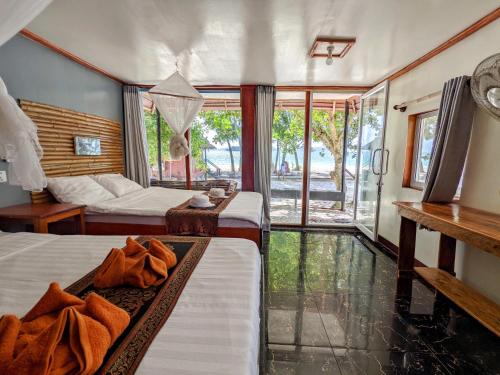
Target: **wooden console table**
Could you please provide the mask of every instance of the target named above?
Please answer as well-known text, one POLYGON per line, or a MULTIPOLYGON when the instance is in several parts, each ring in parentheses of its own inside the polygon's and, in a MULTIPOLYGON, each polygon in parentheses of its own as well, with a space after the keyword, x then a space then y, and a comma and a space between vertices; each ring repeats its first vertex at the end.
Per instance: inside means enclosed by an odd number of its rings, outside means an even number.
POLYGON ((500 216, 483 211, 461 206, 453 203, 447 204, 407 202, 393 202, 398 208, 401 219, 398 265, 398 295, 411 296, 411 281, 415 272, 440 292, 475 318, 493 332, 500 336, 500 306, 483 296, 454 277, 455 248, 457 239, 477 248, 500 257, 500 216), (441 232, 439 245, 438 268, 414 267, 415 246, 417 223, 421 224, 430 229, 441 232))

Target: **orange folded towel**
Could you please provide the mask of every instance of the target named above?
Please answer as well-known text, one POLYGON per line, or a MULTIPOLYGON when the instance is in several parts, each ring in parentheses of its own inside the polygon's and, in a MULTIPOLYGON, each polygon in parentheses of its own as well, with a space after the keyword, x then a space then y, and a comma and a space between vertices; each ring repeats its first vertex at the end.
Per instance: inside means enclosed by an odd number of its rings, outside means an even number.
POLYGON ((136 241, 129 237, 126 242, 126 246, 121 249, 113 248, 104 261, 98 269, 94 278, 94 286, 98 288, 104 288, 123 285, 145 288, 154 285, 158 285, 166 279, 168 275, 167 270, 172 267, 177 263, 175 253, 160 241, 154 239, 150 241, 150 246, 149 250, 144 247, 136 241))
POLYGON ((121 333, 125 330, 130 320, 129 316, 126 312, 95 293, 89 294, 85 301, 61 290, 57 283, 51 283, 48 290, 35 306, 21 320, 12 315, 5 315, 0 320, 0 374, 7 375, 84 374, 92 374, 100 367, 107 351, 121 333))
POLYGON ((150 239, 150 245, 149 249, 152 254, 161 259, 166 263, 168 269, 174 267, 177 263, 177 258, 175 252, 167 245, 157 239, 150 239))

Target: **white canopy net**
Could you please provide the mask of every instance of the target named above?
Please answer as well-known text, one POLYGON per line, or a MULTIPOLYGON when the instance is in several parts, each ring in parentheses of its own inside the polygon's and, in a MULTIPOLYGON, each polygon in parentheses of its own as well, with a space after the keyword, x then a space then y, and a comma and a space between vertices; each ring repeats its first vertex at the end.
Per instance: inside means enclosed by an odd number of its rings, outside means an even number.
POLYGON ((173 131, 176 133, 170 141, 170 152, 172 159, 178 160, 189 154, 190 150, 184 134, 189 128, 195 117, 203 105, 204 99, 195 88, 191 86, 179 72, 176 72, 168 78, 150 90, 149 93, 152 99, 159 111, 173 131))
POLYGON ((9 183, 12 185, 20 185, 24 190, 31 191, 42 191, 47 185, 47 181, 43 170, 40 163, 43 153, 42 148, 39 143, 38 139, 36 126, 30 118, 21 110, 14 99, 8 94, 7 89, 2 79, 0 77, 0 159, 5 159, 9 164, 9 183))

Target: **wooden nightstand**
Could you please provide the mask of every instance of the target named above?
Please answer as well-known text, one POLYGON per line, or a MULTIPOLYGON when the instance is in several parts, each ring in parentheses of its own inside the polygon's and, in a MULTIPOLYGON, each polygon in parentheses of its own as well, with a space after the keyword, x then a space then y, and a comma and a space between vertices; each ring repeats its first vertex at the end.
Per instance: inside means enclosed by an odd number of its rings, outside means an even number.
POLYGON ((48 233, 48 224, 50 223, 59 221, 70 217, 74 217, 80 221, 80 229, 81 234, 85 234, 85 222, 84 213, 85 205, 50 203, 41 203, 37 204, 24 204, 1 208, 0 209, 0 220, 4 220, 33 223, 35 233, 48 233))

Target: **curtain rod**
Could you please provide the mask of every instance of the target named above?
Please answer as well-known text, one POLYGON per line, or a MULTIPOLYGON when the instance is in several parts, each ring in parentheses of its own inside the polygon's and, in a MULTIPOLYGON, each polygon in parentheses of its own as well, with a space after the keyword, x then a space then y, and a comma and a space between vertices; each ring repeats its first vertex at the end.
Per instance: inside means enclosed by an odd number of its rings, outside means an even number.
POLYGON ((405 112, 408 106, 410 105, 419 103, 423 101, 428 100, 441 95, 442 91, 440 90, 424 96, 416 99, 404 102, 398 105, 394 105, 393 108, 394 110, 398 110, 401 112, 405 112))

